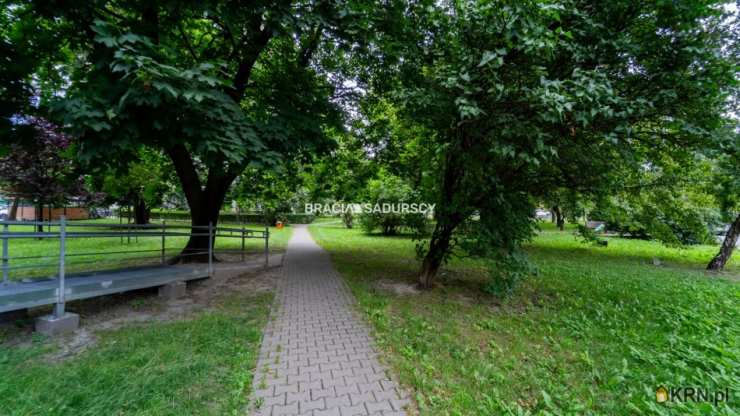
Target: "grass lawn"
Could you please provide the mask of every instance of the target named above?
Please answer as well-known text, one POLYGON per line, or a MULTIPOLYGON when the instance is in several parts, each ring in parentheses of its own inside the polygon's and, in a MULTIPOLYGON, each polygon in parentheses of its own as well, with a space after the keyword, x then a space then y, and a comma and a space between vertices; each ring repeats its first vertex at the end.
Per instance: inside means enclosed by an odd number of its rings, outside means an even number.
POLYGON ((718 247, 710 246, 680 250, 645 241, 611 238, 608 247, 596 247, 579 243, 570 231, 558 232, 548 225, 526 249, 540 272, 522 282, 513 295, 501 300, 480 291, 485 278, 481 263, 470 260, 452 262, 445 270, 437 288, 417 295, 395 295, 378 287, 378 281, 413 283, 418 269, 413 242, 409 237, 366 236, 359 230, 348 230, 336 223, 316 223, 309 228, 319 243, 330 252, 337 268, 344 275, 367 318, 375 328, 377 341, 405 385, 415 394, 421 414, 437 415, 552 414, 718 414, 735 415, 740 409, 740 297, 738 252, 722 277, 711 277, 702 270, 718 247), (655 403, 655 390, 661 383, 669 387, 691 386, 718 389, 729 388, 734 396, 729 404, 655 403), (661 260, 659 267, 652 263, 655 256, 661 260))
MULTIPOLYGON (((122 240, 118 237, 97 237, 95 238, 69 238, 66 242, 66 269, 68 273, 114 268, 129 265, 137 265, 160 262, 161 237, 141 237, 122 240), (135 252, 133 251, 153 250, 148 252, 135 252)), ((59 238, 40 239, 12 239, 9 243, 10 268, 9 275, 10 280, 19 280, 29 277, 41 277, 56 276, 58 267, 59 245, 59 238), (12 259, 16 257, 28 257, 30 256, 46 256, 40 259, 12 259)), ((290 226, 280 230, 270 226, 270 239, 269 244, 271 252, 284 250, 292 232, 290 226)), ((187 242, 187 237, 165 237, 165 247, 168 258, 178 254, 187 242)), ((220 250, 241 250, 241 238, 231 238, 221 237, 216 239, 216 253, 220 250)), ((245 240, 246 251, 252 253, 261 253, 264 249, 264 240, 253 238, 245 240)), ((34 231, 32 226, 19 225, 10 227, 10 231, 34 231)), ((71 227, 68 231, 104 231, 104 228, 77 228, 71 227)), ((98 224, 115 223, 115 220, 105 219, 84 222, 98 224)), ((247 229, 264 230, 264 226, 254 225, 247 225, 247 229)), ((229 228, 230 224, 221 224, 229 228)), ((242 226, 231 225, 237 228, 242 226)))
POLYGON ((261 331, 267 316, 271 295, 227 294, 209 309, 177 321, 130 324, 120 329, 96 332, 97 344, 73 357, 59 362, 48 360, 48 354, 54 354, 55 344, 38 338, 30 345, 8 347, 0 344, 0 415, 102 415, 125 414, 150 415, 205 415, 244 414, 261 338, 261 331))

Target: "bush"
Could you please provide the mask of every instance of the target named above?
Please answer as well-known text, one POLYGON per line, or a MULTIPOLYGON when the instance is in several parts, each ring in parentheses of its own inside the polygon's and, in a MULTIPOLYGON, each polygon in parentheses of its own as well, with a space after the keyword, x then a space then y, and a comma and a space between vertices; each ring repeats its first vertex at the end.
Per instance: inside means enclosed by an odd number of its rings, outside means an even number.
POLYGON ((658 195, 625 201, 608 201, 599 205, 589 216, 606 222, 608 230, 617 232, 621 235, 644 239, 654 239, 670 245, 714 244, 714 238, 709 229, 720 220, 716 210, 696 206, 683 199, 674 197, 668 193, 664 192, 658 195))
MULTIPOLYGON (((384 235, 394 235, 401 231, 412 232, 416 234, 426 234, 428 221, 424 213, 405 213, 361 212, 359 216, 359 222, 363 230, 368 234, 379 230, 384 235)), ((373 206, 387 204, 418 203, 418 195, 411 187, 398 177, 384 174, 381 178, 369 181, 366 191, 367 202, 373 206)))

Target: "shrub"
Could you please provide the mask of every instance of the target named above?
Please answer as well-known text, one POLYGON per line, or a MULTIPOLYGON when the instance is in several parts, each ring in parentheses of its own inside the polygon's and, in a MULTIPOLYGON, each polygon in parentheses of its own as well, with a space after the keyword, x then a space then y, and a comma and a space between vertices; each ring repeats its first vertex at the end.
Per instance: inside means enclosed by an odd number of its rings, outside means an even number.
MULTIPOLYGON (((379 212, 373 211, 359 213, 359 221, 362 228, 366 233, 371 233, 379 230, 384 235, 394 235, 401 231, 406 231, 421 234, 426 233, 428 221, 425 215, 421 213, 379 212)), ((382 175, 380 179, 376 179, 369 181, 366 191, 366 201, 373 206, 387 204, 399 205, 405 203, 419 203, 418 194, 400 178, 390 175, 382 175)))

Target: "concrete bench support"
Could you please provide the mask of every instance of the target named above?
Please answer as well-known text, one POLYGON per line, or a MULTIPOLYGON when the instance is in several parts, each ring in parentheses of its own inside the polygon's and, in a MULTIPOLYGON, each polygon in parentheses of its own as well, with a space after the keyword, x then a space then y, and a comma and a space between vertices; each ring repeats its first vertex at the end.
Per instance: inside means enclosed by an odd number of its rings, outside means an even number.
POLYGON ((158 292, 159 296, 166 299, 175 299, 186 296, 186 283, 182 281, 177 282, 173 282, 159 287, 158 292))
POLYGON ((35 328, 37 332, 45 335, 52 336, 67 333, 76 330, 79 326, 79 315, 68 312, 58 318, 57 318, 52 315, 48 315, 37 318, 35 322, 35 328))

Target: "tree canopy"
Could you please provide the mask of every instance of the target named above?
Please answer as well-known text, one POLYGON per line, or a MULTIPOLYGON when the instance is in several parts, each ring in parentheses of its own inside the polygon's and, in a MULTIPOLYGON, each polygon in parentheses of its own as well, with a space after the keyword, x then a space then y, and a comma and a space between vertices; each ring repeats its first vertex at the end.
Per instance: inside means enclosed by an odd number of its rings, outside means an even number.
MULTIPOLYGON (((722 1, 646 2, 618 1, 385 1, 347 0, 311 1, 261 0, 252 2, 99 0, 62 2, 45 0, 30 2, 7 2, 2 17, 3 76, 0 80, 4 137, 20 133, 12 117, 37 112, 59 121, 76 141, 78 156, 92 166, 128 169, 141 161, 141 148, 169 159, 189 206, 194 227, 215 223, 229 195, 247 205, 269 207, 272 216, 306 198, 342 201, 367 197, 382 184, 436 205, 432 236, 421 241, 420 285, 430 287, 439 268, 452 255, 478 255, 504 267, 491 267, 493 277, 505 281, 526 265, 518 249, 535 231, 534 208, 543 203, 569 217, 597 211, 618 227, 676 244, 711 240, 703 205, 722 205, 722 221, 730 221, 737 211, 737 103, 738 21, 722 1)), ((199 251, 208 244, 202 237, 192 237, 185 250, 199 251)))
MULTIPOLYGON (((302 158, 332 146, 325 132, 328 127, 341 128, 342 117, 334 96, 335 86, 342 81, 343 56, 363 47, 363 38, 373 30, 377 17, 370 1, 297 2, 269 0, 241 4, 219 1, 194 2, 168 1, 145 2, 129 1, 64 2, 44 1, 14 6, 12 13, 19 21, 33 18, 51 22, 55 37, 73 56, 62 64, 69 81, 54 108, 80 142, 80 157, 88 158, 132 155, 142 145, 162 150, 172 160, 190 207, 194 226, 215 223, 231 183, 248 167, 272 166, 294 157, 302 158)), ((187 250, 206 246, 202 238, 192 238, 187 250)))
POLYGON ((428 169, 439 174, 431 191, 436 203, 436 227, 426 250, 420 283, 429 287, 441 263, 455 250, 482 255, 509 263, 516 255, 518 244, 532 236, 534 201, 556 186, 594 195, 625 188, 632 172, 648 169, 660 170, 663 163, 681 164, 694 158, 694 151, 717 145, 717 131, 725 125, 731 91, 737 87, 736 72, 737 50, 729 52, 726 46, 735 44, 737 36, 719 2, 658 3, 565 1, 557 2, 447 2, 409 5, 405 34, 410 37, 398 47, 397 77, 378 76, 377 86, 403 110, 404 117, 429 131, 422 146, 433 150, 428 169))

